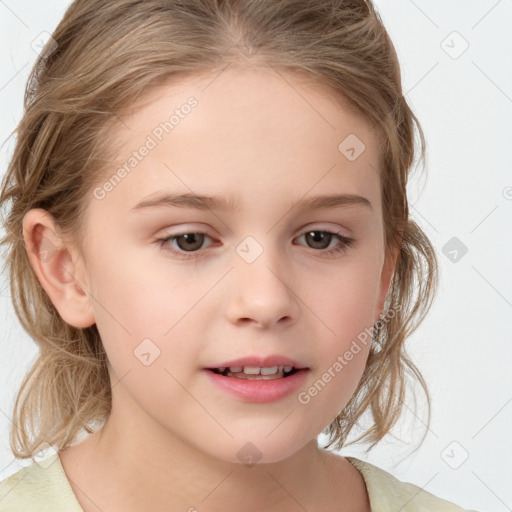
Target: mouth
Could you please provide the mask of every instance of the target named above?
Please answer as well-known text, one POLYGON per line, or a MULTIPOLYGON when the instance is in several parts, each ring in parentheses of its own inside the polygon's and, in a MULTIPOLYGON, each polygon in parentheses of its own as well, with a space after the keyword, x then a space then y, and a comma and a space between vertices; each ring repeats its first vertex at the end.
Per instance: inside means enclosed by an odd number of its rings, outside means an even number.
POLYGON ((265 403, 276 402, 292 395, 306 381, 310 368, 291 365, 291 360, 283 361, 281 357, 280 365, 268 366, 250 366, 246 365, 242 366, 240 361, 233 362, 228 366, 221 362, 224 366, 205 368, 203 370, 215 388, 244 402, 251 403, 265 403))
POLYGON ((206 369, 221 376, 249 380, 272 380, 286 378, 300 371, 307 371, 309 368, 297 368, 293 366, 277 366, 269 367, 241 366, 231 367, 208 368, 206 369))

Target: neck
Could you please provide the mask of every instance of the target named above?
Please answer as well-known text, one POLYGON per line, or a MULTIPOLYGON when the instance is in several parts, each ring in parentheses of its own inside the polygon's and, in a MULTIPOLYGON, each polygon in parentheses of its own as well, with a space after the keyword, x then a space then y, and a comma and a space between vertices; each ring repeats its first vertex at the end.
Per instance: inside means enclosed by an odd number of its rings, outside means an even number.
POLYGON ((131 512, 137 510, 180 510, 192 512, 206 508, 211 511, 238 510, 242 512, 300 510, 321 510, 341 500, 345 505, 344 510, 351 509, 347 505, 356 499, 354 468, 342 458, 317 447, 316 439, 310 441, 288 457, 277 462, 268 463, 232 462, 221 460, 184 442, 155 421, 140 414, 128 414, 127 409, 113 407, 111 414, 103 427, 80 443, 61 453, 61 460, 79 502, 85 512, 103 510, 131 512))
POLYGON ((249 511, 297 510, 299 504, 310 510, 306 505, 319 497, 315 484, 320 480, 325 482, 327 467, 325 453, 316 446, 316 441, 310 442, 289 458, 275 463, 234 463, 222 461, 200 451, 176 438, 168 439, 166 443, 156 442, 155 438, 143 435, 138 437, 135 443, 127 430, 118 430, 105 425, 99 438, 95 453, 102 453, 102 465, 110 468, 109 473, 115 475, 121 489, 129 486, 133 491, 124 510, 188 510, 192 511, 206 508, 212 511, 230 510, 249 511), (148 495, 152 497, 148 505, 148 495))

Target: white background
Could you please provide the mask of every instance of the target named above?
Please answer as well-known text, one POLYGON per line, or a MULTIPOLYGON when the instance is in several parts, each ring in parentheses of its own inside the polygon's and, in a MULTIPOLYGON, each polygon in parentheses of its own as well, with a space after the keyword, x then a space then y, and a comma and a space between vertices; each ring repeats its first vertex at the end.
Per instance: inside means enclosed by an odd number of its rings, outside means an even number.
MULTIPOLYGON (((376 5, 396 47, 402 68, 404 93, 423 126, 428 144, 427 176, 410 184, 411 212, 437 247, 441 268, 441 285, 431 314, 408 342, 408 351, 425 376, 433 398, 433 415, 425 441, 415 452, 424 430, 424 402, 418 390, 416 409, 411 395, 399 426, 367 455, 363 446, 349 446, 340 453, 359 457, 462 507, 491 512, 512 511, 512 416, 511 355, 512 299, 511 280, 512 140, 512 4, 510 0, 433 1, 421 0, 377 0, 376 5), (442 253, 444 245, 455 236, 469 249, 456 263, 442 253)), ((30 44, 43 31, 53 32, 69 1, 22 2, 0 1, 1 67, 0 86, 1 118, 1 174, 5 171, 14 140, 5 141, 21 117, 24 86, 36 55, 30 44)), ((35 345, 20 327, 10 303, 7 275, 0 276, 0 322, 0 481, 28 463, 14 460, 7 442, 15 393, 36 355, 35 345)))

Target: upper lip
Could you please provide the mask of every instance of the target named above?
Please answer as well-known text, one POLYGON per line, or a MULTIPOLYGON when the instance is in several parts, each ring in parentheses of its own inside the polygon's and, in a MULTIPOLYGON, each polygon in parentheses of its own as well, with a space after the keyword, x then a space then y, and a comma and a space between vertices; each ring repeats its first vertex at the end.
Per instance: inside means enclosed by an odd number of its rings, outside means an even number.
POLYGON ((308 368, 307 366, 286 356, 275 354, 274 355, 262 356, 249 356, 223 362, 206 368, 213 368, 211 369, 233 367, 246 367, 244 366, 259 367, 292 366, 296 369, 303 369, 308 368))

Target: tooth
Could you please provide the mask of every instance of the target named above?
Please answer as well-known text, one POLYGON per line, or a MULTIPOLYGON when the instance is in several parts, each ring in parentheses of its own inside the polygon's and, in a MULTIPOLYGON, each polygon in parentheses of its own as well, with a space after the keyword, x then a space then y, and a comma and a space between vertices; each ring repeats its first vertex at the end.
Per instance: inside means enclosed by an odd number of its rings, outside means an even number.
POLYGON ((229 368, 231 372, 240 372, 242 371, 242 367, 231 367, 229 368))
POLYGON ((270 375, 274 374, 278 372, 279 368, 278 366, 273 366, 275 367, 269 367, 261 368, 261 375, 270 375))
POLYGON ((293 369, 293 366, 284 366, 284 371, 288 373, 289 372, 293 369))
POLYGON ((221 367, 217 369, 219 370, 218 371, 221 373, 225 371, 226 369, 226 367, 221 367))
POLYGON ((252 375, 256 375, 260 373, 260 369, 259 367, 255 367, 245 366, 243 369, 244 373, 252 375))
POLYGON ((230 375, 232 377, 247 380, 273 380, 278 379, 283 377, 285 376, 281 373, 277 373, 272 375, 248 375, 242 372, 241 373, 230 375))
POLYGON ((261 379, 264 380, 274 380, 278 378, 282 378, 284 376, 281 374, 282 375, 276 374, 272 375, 261 375, 261 379))

